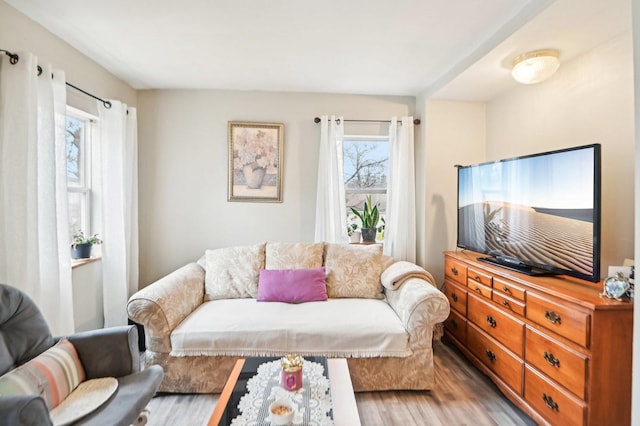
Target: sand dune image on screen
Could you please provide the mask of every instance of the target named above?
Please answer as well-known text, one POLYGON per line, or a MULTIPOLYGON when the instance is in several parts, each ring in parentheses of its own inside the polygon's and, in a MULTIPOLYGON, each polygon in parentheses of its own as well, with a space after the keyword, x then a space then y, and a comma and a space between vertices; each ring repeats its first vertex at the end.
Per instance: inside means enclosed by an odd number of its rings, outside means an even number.
MULTIPOLYGON (((496 255, 511 256, 541 266, 545 265, 562 270, 571 270, 588 275, 593 274, 593 222, 573 218, 577 215, 575 210, 549 209, 538 211, 532 207, 499 202, 485 202, 471 204, 460 208, 459 225, 460 240, 474 243, 469 248, 496 255), (489 212, 495 212, 491 217, 489 212)), ((592 209, 585 209, 579 212, 581 217, 592 217, 592 209)))

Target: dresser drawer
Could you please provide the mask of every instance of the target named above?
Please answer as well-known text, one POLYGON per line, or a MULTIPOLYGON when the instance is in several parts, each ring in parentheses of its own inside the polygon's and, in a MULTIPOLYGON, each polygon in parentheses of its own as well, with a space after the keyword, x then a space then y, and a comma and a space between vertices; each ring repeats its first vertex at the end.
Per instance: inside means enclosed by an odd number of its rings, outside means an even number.
POLYGON ((461 288, 454 284, 446 280, 444 290, 445 294, 449 301, 451 308, 466 317, 467 309, 467 292, 466 288, 461 288))
POLYGON ((497 308, 475 296, 470 294, 468 298, 468 319, 521 358, 523 357, 524 323, 514 317, 502 312, 497 308))
POLYGON ((525 304, 522 302, 499 293, 495 288, 492 295, 492 299, 498 304, 504 308, 521 316, 525 316, 525 304))
POLYGON ((467 279, 472 280, 478 283, 488 287, 492 287, 493 280, 492 276, 484 272, 478 270, 468 266, 467 271, 467 279))
POLYGON ((472 324, 468 324, 467 347, 479 360, 495 373, 509 386, 520 395, 522 394, 523 362, 489 337, 472 324))
POLYGON ((479 295, 488 299, 491 299, 492 291, 491 287, 488 287, 482 284, 471 279, 468 279, 467 283, 469 290, 471 293, 479 295))
POLYGON ((444 323, 445 327, 457 340, 466 345, 467 335, 467 322, 466 318, 452 310, 449 316, 444 323))
POLYGON ((465 264, 457 261, 448 257, 445 257, 445 276, 465 286, 466 286, 467 276, 467 268, 465 264))
POLYGON ((589 347, 590 315, 584 312, 573 309, 529 292, 527 296, 527 302, 526 317, 532 321, 564 337, 585 347, 589 347))
POLYGON ((500 293, 523 302, 527 299, 525 297, 526 293, 525 289, 509 281, 499 278, 494 278, 493 283, 494 293, 500 293))
POLYGON ((527 328, 525 334, 526 350, 525 359, 527 363, 534 366, 539 370, 569 390, 581 399, 585 400, 585 385, 587 370, 587 357, 572 350, 558 342, 532 329, 527 328))
POLYGON ((554 425, 584 425, 585 421, 586 407, 585 403, 569 393, 561 389, 531 367, 527 366, 525 369, 525 388, 524 395, 525 399, 537 412, 554 425))

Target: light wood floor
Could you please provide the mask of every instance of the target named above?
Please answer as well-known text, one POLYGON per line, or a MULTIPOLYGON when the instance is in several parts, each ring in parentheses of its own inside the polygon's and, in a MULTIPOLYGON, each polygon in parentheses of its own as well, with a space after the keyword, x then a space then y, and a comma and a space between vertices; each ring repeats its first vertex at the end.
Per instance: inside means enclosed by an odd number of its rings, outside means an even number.
MULTIPOLYGON (((356 393, 356 399, 362 424, 366 426, 414 425, 427 426, 438 426, 471 425, 475 426, 492 425, 506 426, 517 425, 536 425, 531 419, 507 400, 489 379, 477 370, 454 347, 435 341, 434 346, 437 387, 431 391, 396 391, 356 393)), ((218 395, 208 394, 195 394, 183 395, 161 394, 153 398, 149 406, 151 413, 148 425, 153 426, 191 426, 206 425, 217 400, 218 395)))

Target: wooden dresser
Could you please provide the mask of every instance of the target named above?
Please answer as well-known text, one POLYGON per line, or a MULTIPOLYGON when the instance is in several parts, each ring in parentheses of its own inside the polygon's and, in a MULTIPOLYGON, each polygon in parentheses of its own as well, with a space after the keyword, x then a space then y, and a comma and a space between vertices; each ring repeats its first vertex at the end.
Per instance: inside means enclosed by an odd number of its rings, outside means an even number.
POLYGON ((632 344, 633 303, 620 302, 600 296, 602 285, 565 276, 553 277, 532 277, 478 261, 481 254, 469 251, 445 252, 445 292, 451 306, 451 313, 445 324, 445 339, 455 344, 475 366, 488 375, 507 397, 539 423, 557 425, 629 425, 631 417, 632 344))

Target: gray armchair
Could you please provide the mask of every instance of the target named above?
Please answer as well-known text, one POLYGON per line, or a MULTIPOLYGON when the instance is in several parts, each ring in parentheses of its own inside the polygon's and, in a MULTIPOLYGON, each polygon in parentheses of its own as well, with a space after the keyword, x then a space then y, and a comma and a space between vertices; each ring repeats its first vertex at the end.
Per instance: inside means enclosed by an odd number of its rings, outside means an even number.
MULTIPOLYGON (((79 333, 68 336, 69 340, 75 347, 86 373, 86 379, 105 377, 115 377, 118 381, 118 387, 114 395, 104 404, 96 410, 79 420, 75 425, 120 425, 127 426, 135 422, 160 385, 163 375, 162 367, 155 365, 140 371, 140 356, 138 348, 138 333, 135 326, 122 326, 79 333)), ((33 301, 19 290, 8 285, 0 284, 0 376, 35 357, 55 344, 57 339, 52 336, 42 315, 33 301)), ((35 396, 0 396, 0 423, 11 425, 51 425, 48 409, 42 397, 35 396)))

